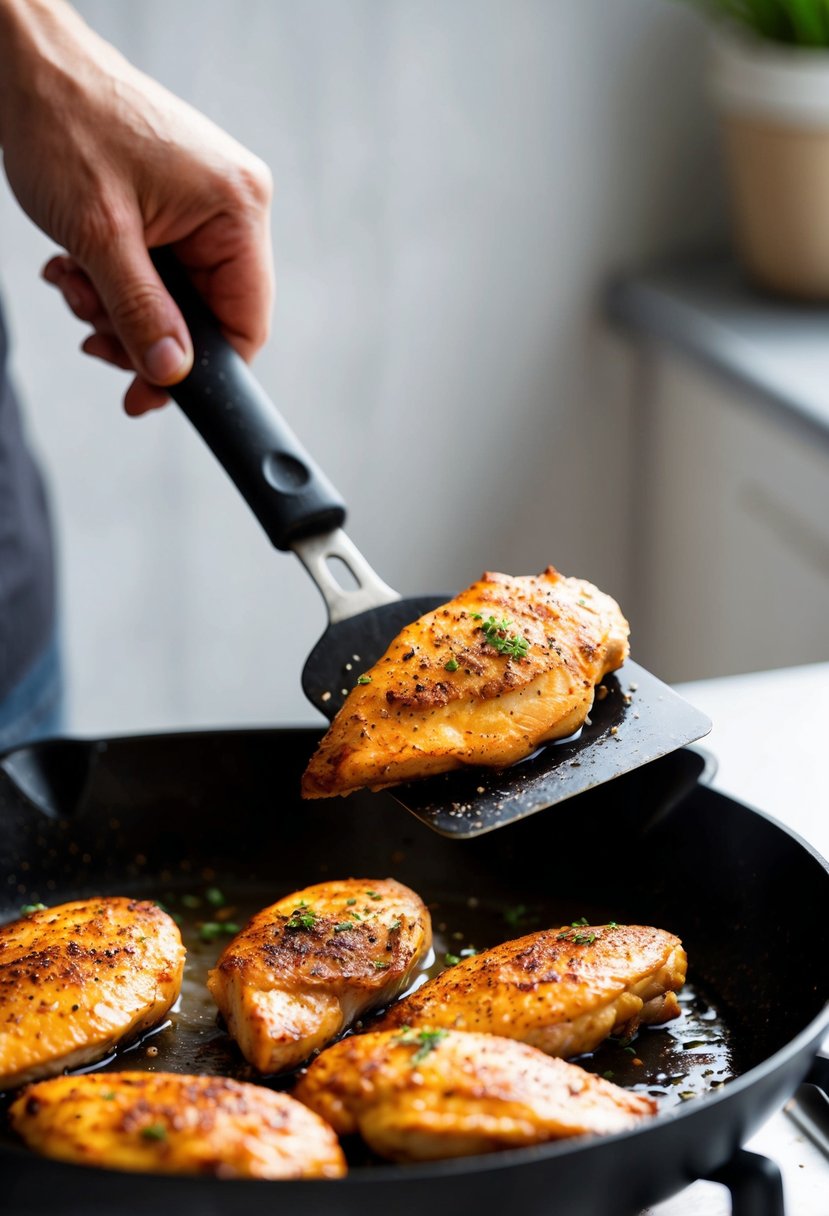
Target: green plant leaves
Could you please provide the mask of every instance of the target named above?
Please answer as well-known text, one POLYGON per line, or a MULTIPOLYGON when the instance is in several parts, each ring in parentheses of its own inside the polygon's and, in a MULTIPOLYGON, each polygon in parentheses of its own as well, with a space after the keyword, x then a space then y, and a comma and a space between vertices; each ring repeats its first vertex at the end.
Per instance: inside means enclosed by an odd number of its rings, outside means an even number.
POLYGON ((762 38, 787 44, 818 48, 829 47, 829 0, 690 0, 696 5, 712 14, 746 27, 762 38))

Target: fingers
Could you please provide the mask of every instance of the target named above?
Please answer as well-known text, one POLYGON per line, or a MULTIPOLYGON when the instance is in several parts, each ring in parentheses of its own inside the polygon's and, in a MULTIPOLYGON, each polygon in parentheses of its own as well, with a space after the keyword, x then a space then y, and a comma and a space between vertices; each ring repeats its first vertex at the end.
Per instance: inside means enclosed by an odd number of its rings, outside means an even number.
MULTIPOLYGON (((193 365, 192 344, 185 323, 152 264, 143 232, 112 228, 107 241, 90 244, 79 258, 63 255, 50 259, 42 276, 61 291, 72 312, 94 329, 81 346, 84 352, 124 370, 134 370, 137 374, 124 399, 125 411, 133 416, 159 407, 169 399, 163 389, 183 379, 193 365)), ((240 219, 240 207, 220 212, 181 239, 169 241, 231 343, 247 361, 267 340, 274 288, 267 207, 269 192, 263 184, 240 219)))
MULTIPOLYGON (((96 248, 85 265, 88 277, 112 326, 113 335, 120 343, 141 379, 149 385, 163 386, 178 383, 192 368, 193 354, 190 336, 180 312, 161 281, 151 261, 141 230, 125 228, 104 248, 96 248)), ((78 287, 74 277, 69 278, 70 289, 78 287)))
POLYGON ((129 416, 136 417, 152 410, 160 408, 167 404, 170 399, 169 395, 163 389, 148 383, 137 376, 133 381, 124 397, 124 409, 129 416))
MULTIPOLYGON (((126 371, 136 371, 135 363, 121 339, 117 336, 114 324, 90 278, 70 256, 55 256, 47 263, 42 273, 44 279, 59 289, 74 315, 93 326, 94 332, 80 345, 83 352, 126 371)), ((140 376, 136 376, 125 395, 124 408, 129 416, 138 416, 150 410, 159 408, 169 401, 169 394, 140 376)))
MULTIPOLYGON (((93 325, 94 332, 80 345, 84 353, 126 371, 135 371, 133 362, 122 343, 115 335, 114 327, 96 291, 88 277, 71 257, 58 256, 51 259, 44 268, 42 277, 60 290, 73 313, 81 320, 93 325)), ((169 394, 136 376, 124 398, 125 412, 131 416, 138 416, 150 410, 159 408, 169 402, 169 394)))
POLYGON ((86 339, 81 345, 81 350, 88 355, 102 360, 125 371, 130 371, 134 370, 130 359, 120 342, 112 336, 105 333, 95 332, 86 339))
POLYGON ((268 196, 265 192, 259 206, 240 219, 238 208, 231 207, 174 244, 176 254, 187 269, 194 284, 219 322, 226 337, 245 360, 250 361, 268 338, 274 294, 273 261, 267 203, 268 196))
POLYGON ((60 290, 72 312, 81 320, 89 322, 97 328, 107 320, 100 299, 91 282, 74 260, 65 256, 55 256, 47 263, 42 272, 43 279, 60 290))

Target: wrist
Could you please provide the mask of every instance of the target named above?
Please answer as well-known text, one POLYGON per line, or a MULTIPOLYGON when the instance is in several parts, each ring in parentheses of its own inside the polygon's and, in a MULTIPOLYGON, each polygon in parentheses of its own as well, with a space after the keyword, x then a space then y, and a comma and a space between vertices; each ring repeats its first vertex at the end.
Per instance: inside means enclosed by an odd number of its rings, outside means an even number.
POLYGON ((73 25, 82 27, 83 23, 64 0, 0 0, 0 149, 4 146, 9 127, 26 96, 37 91, 42 68, 51 64, 60 65, 60 47, 65 38, 65 32, 73 25))

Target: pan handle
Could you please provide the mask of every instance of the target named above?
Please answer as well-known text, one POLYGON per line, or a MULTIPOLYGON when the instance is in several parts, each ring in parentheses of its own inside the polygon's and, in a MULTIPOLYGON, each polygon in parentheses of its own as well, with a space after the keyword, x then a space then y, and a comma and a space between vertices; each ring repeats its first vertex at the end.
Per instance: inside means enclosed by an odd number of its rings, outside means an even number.
POLYGON ((785 1216, 784 1197, 782 1175, 777 1164, 761 1155, 744 1149, 737 1149, 733 1156, 724 1166, 714 1173, 706 1175, 707 1179, 724 1184, 731 1194, 732 1206, 732 1216, 785 1216))
POLYGON ((785 1109, 787 1114, 824 1154, 829 1159, 829 1058, 819 1053, 814 1061, 806 1078, 786 1105, 785 1109))
POLYGON ((332 532, 345 522, 346 508, 339 495, 302 446, 247 365, 223 335, 218 324, 168 246, 150 252, 162 280, 182 312, 193 340, 194 366, 186 378, 168 390, 215 455, 253 511, 275 547, 289 551, 295 541, 332 532))

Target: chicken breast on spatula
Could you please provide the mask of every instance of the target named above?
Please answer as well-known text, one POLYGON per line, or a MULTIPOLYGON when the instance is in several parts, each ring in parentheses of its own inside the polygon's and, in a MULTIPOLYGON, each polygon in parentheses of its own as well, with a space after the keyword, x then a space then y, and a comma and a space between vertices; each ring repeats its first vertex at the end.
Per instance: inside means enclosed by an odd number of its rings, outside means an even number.
POLYGON ((241 933, 229 944, 208 976, 208 987, 246 1059, 264 1074, 292 1069, 335 1038, 366 1010, 383 1006, 404 990, 432 944, 430 914, 418 895, 394 879, 351 879, 316 884, 290 895, 255 915, 241 933))
POLYGON ((347 1038, 324 1052, 310 1067, 293 1094, 328 1122, 340 1136, 358 1132, 376 1153, 396 1161, 434 1160, 524 1146, 584 1134, 602 1135, 631 1128, 657 1111, 653 1098, 629 1092, 562 1060, 550 1058, 530 1046, 497 1036, 442 1030, 408 1028, 347 1038))
POLYGON ((302 794, 306 799, 344 794, 365 786, 376 789, 470 765, 504 767, 531 755, 541 744, 573 734, 583 723, 593 703, 595 684, 626 661, 629 627, 616 602, 587 581, 564 577, 550 566, 538 576, 516 577, 491 572, 452 600, 404 628, 377 663, 359 677, 302 776, 302 794))
POLYGON ((178 928, 170 916, 153 902, 102 896, 35 911, 0 928, 0 1090, 97 1061, 119 1045, 160 1022, 180 993, 185 953, 178 928))

